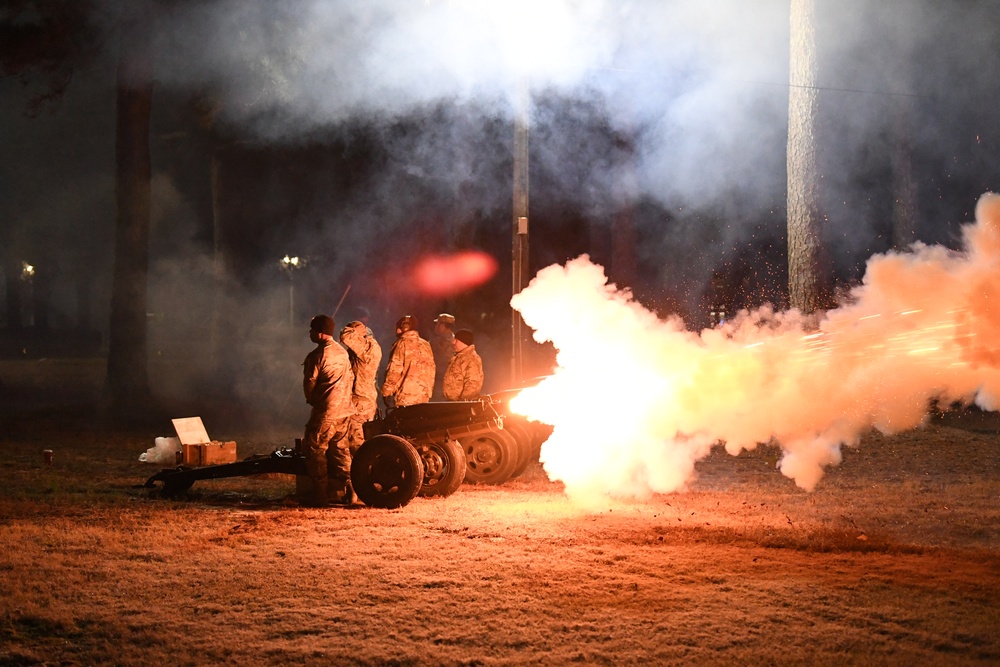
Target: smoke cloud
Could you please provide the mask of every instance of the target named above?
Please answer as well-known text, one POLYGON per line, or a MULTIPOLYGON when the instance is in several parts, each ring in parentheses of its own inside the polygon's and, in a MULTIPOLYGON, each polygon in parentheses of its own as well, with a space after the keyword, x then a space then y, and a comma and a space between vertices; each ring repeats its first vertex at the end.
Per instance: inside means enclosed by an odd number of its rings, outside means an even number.
MULTIPOLYGON (((297 145, 334 133, 374 132, 380 149, 379 170, 331 205, 319 202, 301 215, 318 219, 324 235, 366 250, 381 236, 409 227, 413 212, 433 202, 452 202, 450 228, 481 215, 502 219, 510 200, 510 127, 522 85, 531 87, 531 166, 533 215, 555 215, 573 208, 595 226, 608 225, 615 210, 649 200, 656 207, 634 216, 641 237, 654 252, 704 258, 672 270, 669 261, 649 261, 665 280, 705 283, 729 251, 785 215, 789 4, 776 0, 747 4, 736 0, 656 2, 590 0, 500 3, 484 0, 372 0, 362 3, 303 0, 282 3, 218 0, 176 5, 158 17, 157 77, 165 88, 209 91, 221 125, 267 145, 297 145), (615 138, 623 138, 631 148, 615 160, 615 138)), ((858 279, 865 258, 890 247, 887 225, 892 200, 889 156, 899 128, 909 128, 920 199, 919 239, 953 245, 956 225, 969 220, 976 195, 997 186, 981 176, 996 172, 996 153, 972 141, 996 123, 980 100, 993 98, 1000 76, 995 59, 983 56, 996 50, 1000 6, 989 2, 965 2, 960 11, 929 1, 890 7, 878 2, 820 3, 817 30, 820 101, 818 133, 822 205, 829 217, 828 242, 839 278, 858 279)), ((539 243, 540 264, 575 256, 576 249, 551 258, 539 243)))
MULTIPOLYGON (((333 308, 352 284, 340 318, 358 304, 372 309, 375 332, 386 333, 403 310, 466 309, 499 342, 508 332, 512 125, 521 86, 530 86, 530 164, 533 268, 609 248, 610 222, 623 211, 631 215, 636 237, 636 293, 660 297, 659 310, 705 311, 699 299, 718 269, 757 257, 733 257, 752 245, 783 247, 789 22, 787 1, 542 0, 507 3, 483 0, 205 0, 157 4, 151 43, 156 78, 152 136, 155 205, 150 274, 151 350, 167 360, 218 336, 219 312, 239 318, 225 368, 197 372, 231 377, 236 393, 247 392, 263 366, 279 389, 255 398, 263 406, 285 403, 296 379, 286 374, 303 318, 333 308), (479 288, 459 295, 425 297, 391 288, 389 277, 410 271, 426 256, 449 256, 465 249, 493 254, 498 273, 479 288), (276 263, 286 253, 309 257, 309 266, 291 278, 276 263), (261 353, 260 340, 274 340, 279 353, 261 353)), ((1000 81, 1000 4, 991 0, 820 3, 817 27, 820 98, 819 157, 828 246, 856 279, 864 259, 889 247, 886 231, 893 196, 890 159, 896 128, 908 127, 918 193, 918 239, 957 247, 957 224, 972 219, 972 205, 1000 171, 995 131, 1000 81)), ((1 203, 0 251, 14 259, 33 259, 42 273, 61 266, 51 293, 52 325, 106 326, 114 219, 115 33, 110 30, 103 53, 75 77, 62 100, 37 118, 23 118, 25 94, 14 81, 2 80, 1 142, 16 159, 0 166, 0 178, 9 194, 1 203)), ((96 2, 103 26, 115 23, 121 1, 96 2)))
POLYGON ((821 480, 825 467, 840 463, 842 445, 855 446, 872 427, 887 434, 917 427, 926 420, 932 401, 975 403, 990 411, 1000 406, 1000 195, 985 194, 976 207, 977 222, 964 228, 964 248, 959 252, 916 243, 908 252, 892 252, 870 258, 863 284, 853 289, 843 305, 826 313, 816 326, 797 312, 749 311, 720 327, 691 333, 679 319, 660 320, 632 298, 629 291, 608 283, 602 268, 583 257, 544 269, 512 302, 540 342, 551 342, 557 350, 557 369, 537 387, 525 389, 511 406, 531 418, 554 425, 554 432, 542 448, 541 458, 549 477, 565 482, 568 495, 585 502, 603 494, 626 498, 682 490, 695 474, 695 465, 719 442, 732 456, 770 442, 783 450, 778 468, 801 488, 812 491, 821 480))

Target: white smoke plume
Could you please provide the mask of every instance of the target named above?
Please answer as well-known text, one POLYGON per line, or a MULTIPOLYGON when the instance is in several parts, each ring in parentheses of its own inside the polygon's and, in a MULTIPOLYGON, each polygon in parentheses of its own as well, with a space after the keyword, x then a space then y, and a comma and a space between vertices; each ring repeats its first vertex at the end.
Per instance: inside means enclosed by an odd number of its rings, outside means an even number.
POLYGON ((568 495, 585 503, 601 496, 638 497, 684 489, 695 473, 695 464, 720 442, 732 456, 767 442, 781 447, 780 471, 803 489, 814 490, 826 467, 840 463, 842 445, 855 446, 872 427, 887 434, 917 427, 926 421, 931 401, 976 403, 989 411, 1000 407, 1000 195, 985 194, 977 204, 976 223, 963 228, 964 248, 961 252, 917 244, 909 251, 871 257, 864 281, 851 292, 844 305, 826 313, 816 328, 797 312, 746 311, 724 326, 693 333, 678 319, 661 320, 634 300, 629 291, 608 283, 603 270, 585 256, 543 269, 512 302, 541 343, 551 341, 557 350, 557 369, 538 386, 525 389, 511 407, 528 416, 554 426, 553 434, 543 446, 541 458, 549 477, 565 482, 568 495))

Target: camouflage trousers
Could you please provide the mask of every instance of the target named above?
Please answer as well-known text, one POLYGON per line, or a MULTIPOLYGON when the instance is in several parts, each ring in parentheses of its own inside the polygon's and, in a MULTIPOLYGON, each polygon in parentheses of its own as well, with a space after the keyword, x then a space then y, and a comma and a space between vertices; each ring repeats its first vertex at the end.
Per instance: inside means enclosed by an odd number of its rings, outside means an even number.
POLYGON ((364 443, 365 439, 363 428, 364 421, 356 417, 351 417, 349 421, 347 438, 349 446, 350 453, 353 458, 359 447, 364 443))
POLYGON ((350 419, 346 417, 335 417, 323 409, 313 408, 305 428, 303 446, 308 473, 313 483, 314 500, 319 503, 325 503, 327 499, 327 488, 343 488, 350 479, 351 453, 347 437, 350 419))

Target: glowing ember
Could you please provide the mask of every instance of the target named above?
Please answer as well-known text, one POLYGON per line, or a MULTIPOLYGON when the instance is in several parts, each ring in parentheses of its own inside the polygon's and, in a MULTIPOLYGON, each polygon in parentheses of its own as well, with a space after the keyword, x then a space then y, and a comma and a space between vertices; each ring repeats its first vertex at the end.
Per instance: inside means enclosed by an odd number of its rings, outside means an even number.
POLYGON ((425 294, 435 296, 447 296, 475 288, 492 278, 497 269, 497 262, 491 255, 478 251, 467 251, 446 256, 425 257, 415 267, 413 273, 413 283, 417 290, 425 294))
POLYGON ((767 309, 741 315, 719 328, 692 333, 677 319, 663 321, 634 301, 629 292, 608 284, 602 268, 585 257, 540 271, 531 284, 511 301, 540 342, 552 341, 557 350, 557 370, 538 386, 523 390, 510 406, 520 413, 555 427, 542 449, 541 458, 549 477, 565 482, 568 495, 586 504, 600 503, 603 496, 634 497, 683 489, 713 445, 722 442, 731 455, 769 441, 782 447, 780 470, 807 491, 815 488, 826 466, 840 463, 842 444, 855 445, 872 426, 887 434, 918 426, 925 420, 931 400, 976 402, 985 409, 997 410, 1000 393, 1000 195, 983 195, 977 207, 977 224, 965 228, 965 253, 917 244, 909 253, 891 253, 870 259, 864 283, 852 291, 847 304, 829 312, 814 331, 797 312, 775 313, 767 309))

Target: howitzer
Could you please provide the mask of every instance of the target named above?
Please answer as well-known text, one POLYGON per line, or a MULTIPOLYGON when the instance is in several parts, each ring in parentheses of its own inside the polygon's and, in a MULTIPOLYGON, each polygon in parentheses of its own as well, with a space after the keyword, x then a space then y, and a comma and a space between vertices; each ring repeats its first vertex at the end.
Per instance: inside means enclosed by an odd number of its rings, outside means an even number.
MULTIPOLYGON (((353 456, 351 471, 352 486, 362 502, 371 507, 392 508, 404 506, 417 495, 446 497, 454 493, 470 473, 476 482, 499 483, 510 477, 524 450, 504 426, 504 416, 497 408, 498 403, 488 396, 474 401, 427 403, 397 408, 364 424, 365 441, 353 456), (475 474, 501 469, 505 477, 492 480, 476 478, 475 474)), ((153 489, 159 481, 167 495, 189 490, 195 481, 271 473, 307 475, 305 454, 298 449, 280 448, 269 455, 255 455, 238 462, 195 468, 182 466, 163 470, 149 478, 143 486, 153 489)))

